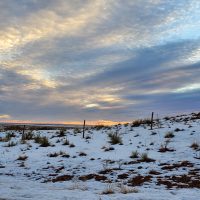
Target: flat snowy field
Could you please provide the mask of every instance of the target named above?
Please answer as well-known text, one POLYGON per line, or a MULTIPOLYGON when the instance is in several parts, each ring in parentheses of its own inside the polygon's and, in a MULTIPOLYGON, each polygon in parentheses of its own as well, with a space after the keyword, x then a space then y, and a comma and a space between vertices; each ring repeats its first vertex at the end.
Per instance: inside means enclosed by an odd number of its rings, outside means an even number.
POLYGON ((139 121, 129 124, 110 127, 100 127, 88 128, 85 133, 85 138, 82 138, 82 131, 77 129, 57 130, 26 130, 22 136, 22 130, 0 130, 0 200, 23 200, 27 199, 60 200, 76 200, 80 199, 87 200, 164 200, 172 199, 177 200, 196 200, 200 199, 200 113, 179 116, 163 119, 155 123, 152 131, 147 120, 139 121))

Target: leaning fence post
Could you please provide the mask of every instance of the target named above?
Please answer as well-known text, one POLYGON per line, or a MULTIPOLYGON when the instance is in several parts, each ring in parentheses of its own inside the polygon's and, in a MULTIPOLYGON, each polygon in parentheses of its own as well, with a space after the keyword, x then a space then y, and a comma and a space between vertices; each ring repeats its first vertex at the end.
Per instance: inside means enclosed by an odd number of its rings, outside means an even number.
POLYGON ((154 112, 152 112, 151 119, 151 131, 153 128, 153 120, 154 112))
POLYGON ((83 139, 85 136, 85 121, 84 119, 83 130, 83 139))

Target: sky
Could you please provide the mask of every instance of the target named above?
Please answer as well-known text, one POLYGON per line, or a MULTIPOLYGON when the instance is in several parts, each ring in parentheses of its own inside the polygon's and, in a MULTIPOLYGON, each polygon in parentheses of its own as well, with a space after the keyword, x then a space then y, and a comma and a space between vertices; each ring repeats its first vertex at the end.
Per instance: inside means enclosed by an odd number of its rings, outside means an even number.
POLYGON ((132 121, 133 119, 150 116, 152 111, 161 116, 200 111, 200 1, 192 0, 85 0, 0 0, 0 121, 21 122, 45 122, 50 123, 77 122, 85 120, 92 121, 106 120, 115 121, 132 121))

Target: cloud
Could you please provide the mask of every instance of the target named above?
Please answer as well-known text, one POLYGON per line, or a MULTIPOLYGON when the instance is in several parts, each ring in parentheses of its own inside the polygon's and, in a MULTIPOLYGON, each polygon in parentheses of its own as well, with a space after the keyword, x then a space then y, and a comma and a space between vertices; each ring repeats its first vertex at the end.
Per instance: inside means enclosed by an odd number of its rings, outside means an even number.
POLYGON ((33 120, 55 121, 88 119, 93 120, 105 119, 110 120, 129 120, 140 115, 147 115, 153 110, 159 113, 192 111, 200 108, 197 103, 199 87, 200 63, 199 57, 200 41, 199 25, 200 19, 199 11, 200 3, 194 0, 163 1, 157 0, 144 1, 97 0, 93 1, 85 0, 66 1, 62 0, 55 1, 51 0, 32 0, 28 1, 22 0, 17 1, 9 0, 0 2, 0 23, 1 27, 0 34, 0 113, 6 113, 11 116, 11 120, 22 120, 26 119, 33 120))
POLYGON ((5 120, 3 119, 9 119, 10 117, 10 115, 3 114, 3 116, 1 113, 0 118, 1 119, 5 120))

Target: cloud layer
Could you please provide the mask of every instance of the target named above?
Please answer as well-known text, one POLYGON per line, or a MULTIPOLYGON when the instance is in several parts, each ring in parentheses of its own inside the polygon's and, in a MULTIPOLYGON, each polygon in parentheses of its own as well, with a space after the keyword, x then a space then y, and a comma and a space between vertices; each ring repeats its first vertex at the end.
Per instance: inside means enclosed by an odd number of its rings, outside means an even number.
POLYGON ((131 120, 136 117, 147 117, 152 110, 160 115, 171 114, 182 112, 198 111, 200 108, 199 104, 200 96, 200 13, 200 2, 193 0, 179 0, 175 1, 149 0, 122 1, 118 0, 96 0, 92 1, 86 0, 56 0, 46 0, 42 1, 36 0, 20 1, 9 0, 0 2, 0 120, 24 120, 50 122, 90 120, 109 120, 122 121, 131 120))

